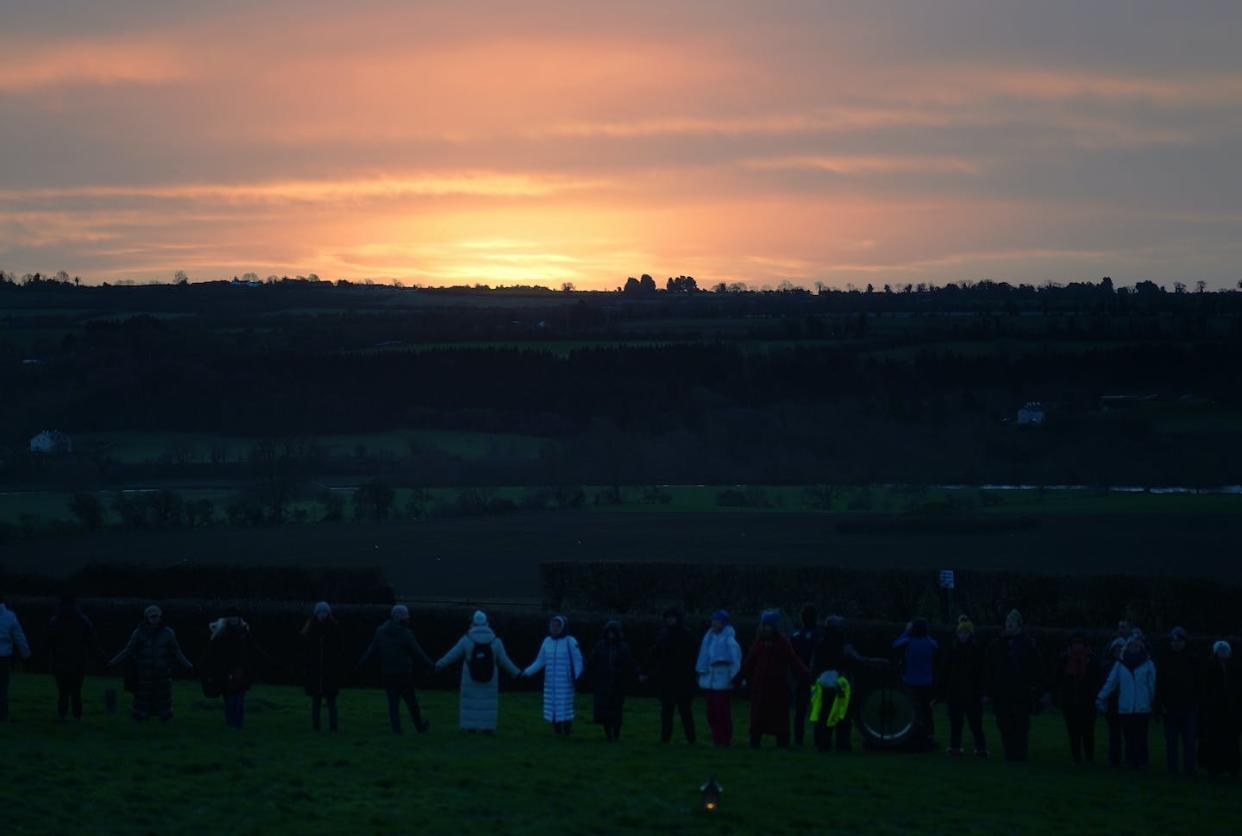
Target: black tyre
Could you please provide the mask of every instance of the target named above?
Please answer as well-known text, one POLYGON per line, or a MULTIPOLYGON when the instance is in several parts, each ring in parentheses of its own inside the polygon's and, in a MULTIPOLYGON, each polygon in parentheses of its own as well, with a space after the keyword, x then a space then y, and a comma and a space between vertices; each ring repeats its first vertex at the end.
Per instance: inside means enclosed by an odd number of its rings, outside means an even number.
POLYGON ((856 723, 866 745, 886 749, 901 748, 909 744, 914 730, 915 708, 913 700, 908 693, 895 686, 881 685, 866 690, 859 699, 856 717, 856 723))

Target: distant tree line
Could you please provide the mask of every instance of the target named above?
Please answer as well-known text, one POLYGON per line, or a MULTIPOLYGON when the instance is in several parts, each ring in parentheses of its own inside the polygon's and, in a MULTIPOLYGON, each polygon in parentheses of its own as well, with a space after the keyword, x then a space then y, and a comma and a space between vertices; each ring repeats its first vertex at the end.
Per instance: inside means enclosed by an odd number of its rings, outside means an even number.
POLYGON ((929 289, 777 293, 659 292, 660 304, 616 294, 513 296, 500 303, 445 291, 435 305, 389 306, 433 291, 332 287, 336 307, 319 308, 320 283, 271 284, 252 290, 222 285, 90 288, 39 279, 60 289, 44 292, 34 282, 11 287, 0 317, 0 446, 0 480, 82 490, 156 479, 207 479, 252 485, 248 504, 279 520, 296 486, 319 474, 347 477, 356 485, 377 477, 399 486, 727 484, 999 481, 1201 485, 1242 481, 1242 429, 1230 420, 1242 407, 1242 292, 1168 292, 1149 284, 1123 293, 1108 282, 1040 288, 985 283, 929 289), (242 455, 214 449, 209 457, 171 449, 157 462, 121 462, 98 450, 48 460, 25 452, 30 437, 48 427, 81 431, 189 432, 251 439, 242 455), (537 452, 518 455, 498 449, 471 459, 429 447, 328 456, 314 439, 333 433, 387 432, 405 427, 535 436, 537 452), (1029 399, 1048 403, 1049 420, 1035 432, 1012 427, 1015 410, 1029 399), (1102 395, 1152 395, 1161 408, 1105 409, 1102 395), (1161 417, 1169 411, 1208 416, 1201 432, 1161 417))

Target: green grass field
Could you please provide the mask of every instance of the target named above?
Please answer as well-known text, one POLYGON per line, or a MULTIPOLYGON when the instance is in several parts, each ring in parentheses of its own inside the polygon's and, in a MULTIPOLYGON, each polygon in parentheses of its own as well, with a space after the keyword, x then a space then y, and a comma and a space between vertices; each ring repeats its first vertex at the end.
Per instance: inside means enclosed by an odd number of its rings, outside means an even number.
MULTIPOLYGON (((456 730, 456 693, 423 691, 422 703, 433 725, 430 735, 394 737, 388 730, 382 693, 349 689, 341 696, 341 733, 311 732, 306 699, 296 687, 259 686, 250 694, 245 731, 225 729, 219 700, 204 700, 195 683, 177 684, 173 722, 135 725, 124 714, 102 715, 102 693, 120 680, 91 678, 86 685, 87 717, 80 723, 54 721, 54 687, 47 676, 17 675, 12 682, 13 723, 0 727, 3 762, 0 795, 5 833, 501 833, 708 833, 891 834, 1098 833, 1235 834, 1242 790, 1236 782, 1166 777, 1159 727, 1153 728, 1151 774, 1070 764, 1057 715, 1035 718, 1030 764, 873 752, 821 755, 812 749, 754 752, 737 745, 729 751, 657 742, 658 708, 652 699, 629 700, 623 741, 610 747, 598 728, 582 721, 590 699, 579 696, 579 722, 571 739, 555 738, 540 718, 538 694, 502 694, 500 733, 494 737, 466 735, 456 730), (711 774, 725 787, 721 808, 711 816, 697 810, 698 787, 711 774)), ((746 703, 738 703, 734 720, 744 734, 746 703)), ((700 732, 706 732, 701 701, 696 705, 700 732)))
MULTIPOLYGON (((405 458, 411 454, 411 449, 434 450, 467 459, 502 456, 533 458, 547 441, 538 437, 508 434, 410 429, 368 433, 322 435, 315 439, 326 455, 337 458, 350 458, 358 455, 405 458)), ((163 461, 201 463, 210 461, 214 449, 223 452, 226 461, 242 461, 256 443, 256 439, 198 433, 158 432, 102 432, 73 434, 77 451, 97 452, 117 461, 128 463, 158 462, 163 461)))
MULTIPOLYGON (((822 508, 806 486, 761 486, 767 507, 739 508, 719 505, 718 495, 731 486, 662 486, 668 503, 653 503, 645 500, 646 487, 622 487, 622 505, 596 504, 594 498, 606 489, 598 486, 585 487, 586 510, 615 513, 734 513, 817 512, 877 514, 900 514, 923 510, 1026 516, 1178 514, 1205 515, 1242 513, 1242 495, 1125 493, 1087 490, 999 490, 927 488, 889 486, 833 488, 829 508, 822 508)), ((70 505, 73 493, 52 491, 0 492, 0 522, 16 523, 25 515, 42 520, 73 521, 70 505)), ((236 492, 225 488, 173 488, 185 500, 209 499, 215 503, 218 519, 236 492)), ((473 434, 443 433, 450 438, 438 442, 446 450, 456 445, 461 457, 482 456, 473 434)), ((520 504, 536 487, 504 486, 488 489, 495 496, 520 504)), ((507 442, 512 455, 536 455, 536 439, 515 436, 507 442)), ((385 440, 374 436, 357 436, 369 441, 368 451, 395 450, 407 441, 394 436, 385 440)), ((462 488, 436 487, 426 489, 432 503, 454 503, 462 488)), ((404 514, 413 490, 397 488, 394 497, 394 515, 404 514)), ((312 501, 293 503, 305 510, 307 521, 318 522, 323 510, 312 501)), ((110 508, 116 492, 111 490, 96 493, 105 508, 110 508)), ((333 449, 344 451, 352 437, 340 436, 333 449)), ((347 517, 353 514, 349 491, 344 492, 347 517)), ((109 511, 109 524, 120 520, 109 511)), ((133 450, 131 455, 147 455, 133 450)))

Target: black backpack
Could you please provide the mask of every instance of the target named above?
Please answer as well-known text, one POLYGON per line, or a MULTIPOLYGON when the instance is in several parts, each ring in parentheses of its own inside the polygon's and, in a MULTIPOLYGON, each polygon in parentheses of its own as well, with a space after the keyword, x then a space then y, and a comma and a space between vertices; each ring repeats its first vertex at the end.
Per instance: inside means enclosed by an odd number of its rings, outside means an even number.
POLYGON ((492 647, 490 641, 486 643, 474 643, 468 659, 468 668, 471 679, 479 683, 487 683, 491 681, 495 673, 495 665, 492 647))

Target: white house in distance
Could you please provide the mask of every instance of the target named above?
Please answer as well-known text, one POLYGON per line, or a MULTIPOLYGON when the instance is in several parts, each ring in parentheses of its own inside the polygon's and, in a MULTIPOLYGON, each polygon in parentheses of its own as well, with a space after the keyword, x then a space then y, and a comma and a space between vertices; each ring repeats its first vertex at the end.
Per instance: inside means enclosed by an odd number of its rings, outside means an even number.
POLYGON ((1018 410, 1017 417, 1017 425, 1039 425, 1045 422, 1046 412, 1042 404, 1039 402, 1032 401, 1025 404, 1018 410))
POLYGON ((30 452, 42 454, 72 453, 72 440, 69 435, 57 430, 46 430, 31 438, 29 446, 30 452))

